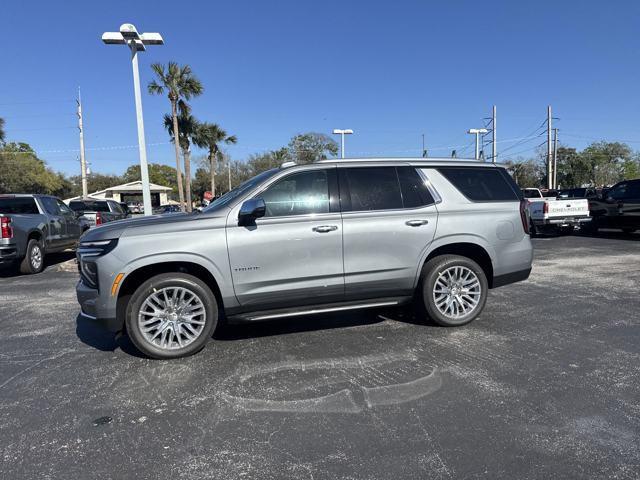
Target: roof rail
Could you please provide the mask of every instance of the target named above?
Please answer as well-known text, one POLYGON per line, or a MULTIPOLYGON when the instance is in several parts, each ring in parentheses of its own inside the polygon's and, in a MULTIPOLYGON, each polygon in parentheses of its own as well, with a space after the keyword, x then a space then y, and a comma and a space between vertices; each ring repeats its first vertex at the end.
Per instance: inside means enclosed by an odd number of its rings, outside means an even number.
POLYGON ((392 161, 405 162, 427 162, 431 161, 438 162, 468 162, 487 163, 491 163, 481 159, 469 158, 453 157, 366 157, 362 158, 342 158, 324 159, 318 160, 313 163, 325 163, 358 162, 392 161))
POLYGON ((298 164, 294 161, 288 161, 283 163, 282 163, 280 167, 281 169, 288 168, 294 166, 295 166, 298 164))

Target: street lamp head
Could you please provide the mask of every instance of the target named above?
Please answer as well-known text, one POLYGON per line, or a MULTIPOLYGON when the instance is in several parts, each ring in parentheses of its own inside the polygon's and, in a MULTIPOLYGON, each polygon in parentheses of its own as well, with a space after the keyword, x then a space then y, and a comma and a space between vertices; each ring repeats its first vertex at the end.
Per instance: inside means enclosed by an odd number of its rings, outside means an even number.
POLYGON ((334 129, 333 132, 333 134, 352 134, 355 132, 351 129, 334 129))
POLYGON ((125 44, 126 42, 124 38, 120 32, 105 32, 102 36, 102 41, 106 44, 125 44))
POLYGON ((472 134, 479 134, 488 133, 488 130, 483 128, 481 129, 469 129, 467 133, 472 134))
POLYGON ((125 23, 120 26, 120 32, 125 40, 136 40, 140 38, 140 36, 135 26, 132 24, 125 23))
POLYGON ((158 33, 142 33, 140 36, 141 40, 144 45, 163 45, 164 43, 162 36, 158 33))

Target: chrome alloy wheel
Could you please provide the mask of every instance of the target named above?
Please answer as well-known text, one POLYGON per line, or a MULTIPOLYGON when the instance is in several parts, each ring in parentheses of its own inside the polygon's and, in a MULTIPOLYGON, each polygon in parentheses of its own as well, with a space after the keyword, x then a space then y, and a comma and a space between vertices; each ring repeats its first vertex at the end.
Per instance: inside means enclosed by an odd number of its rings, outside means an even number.
POLYGON ((436 307, 444 316, 454 319, 459 319, 468 315, 478 306, 482 296, 482 290, 480 282, 476 274, 469 268, 462 266, 452 266, 439 273, 434 284, 433 291, 433 297, 436 307))
POLYGON ((42 256, 42 251, 39 245, 35 244, 32 248, 30 254, 30 261, 33 268, 33 269, 37 271, 41 267, 43 259, 42 256))
POLYGON ((141 305, 138 315, 138 326, 145 340, 151 344, 162 349, 171 350, 182 348, 192 343, 202 334, 206 321, 206 310, 203 302, 197 294, 185 287, 166 287, 152 292, 141 305))

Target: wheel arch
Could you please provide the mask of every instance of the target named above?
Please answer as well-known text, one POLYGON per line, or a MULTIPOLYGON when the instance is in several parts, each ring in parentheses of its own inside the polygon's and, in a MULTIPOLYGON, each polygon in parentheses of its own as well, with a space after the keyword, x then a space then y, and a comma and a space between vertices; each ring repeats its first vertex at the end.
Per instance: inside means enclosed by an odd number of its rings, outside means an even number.
POLYGON ((116 317, 124 326, 126 310, 131 297, 137 288, 145 281, 154 276, 165 273, 184 273, 189 274, 203 281, 211 290, 218 305, 219 310, 223 313, 224 309, 223 298, 218 281, 212 272, 204 266, 196 262, 185 260, 178 260, 176 261, 165 261, 143 265, 131 271, 123 280, 118 289, 116 309, 116 317))
POLYGON ((469 258, 479 264, 486 276, 489 288, 493 288, 493 276, 494 278, 493 258, 491 254, 491 250, 488 245, 483 245, 474 238, 461 237, 463 238, 452 238, 445 242, 439 242, 433 245, 422 260, 414 286, 417 287, 419 281, 426 263, 437 256, 446 255, 459 255, 469 258))

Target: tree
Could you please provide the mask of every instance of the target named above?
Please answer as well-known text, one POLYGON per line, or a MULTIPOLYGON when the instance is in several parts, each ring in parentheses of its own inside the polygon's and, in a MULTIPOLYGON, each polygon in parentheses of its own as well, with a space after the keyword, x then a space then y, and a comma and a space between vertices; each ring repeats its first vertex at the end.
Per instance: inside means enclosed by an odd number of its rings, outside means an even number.
POLYGON ((216 124, 204 122, 198 125, 192 141, 199 147, 208 149, 208 159, 210 164, 209 169, 211 177, 210 183, 211 185, 211 191, 214 197, 216 193, 215 184, 215 177, 217 165, 217 160, 220 154, 220 143, 233 144, 237 143, 237 139, 234 135, 230 136, 216 124))
MULTIPOLYGON (((174 192, 177 190, 176 171, 173 167, 166 165, 154 163, 150 163, 148 166, 150 182, 167 187, 171 187, 174 192)), ((140 166, 136 164, 128 167, 123 176, 123 182, 125 183, 140 180, 141 177, 140 172, 140 166)))
MULTIPOLYGON (((166 92, 171 104, 172 136, 175 138, 180 138, 178 117, 178 110, 179 106, 187 113, 188 108, 186 101, 202 93, 203 87, 199 80, 194 76, 189 65, 185 65, 181 67, 176 62, 169 62, 166 69, 162 64, 153 64, 152 68, 157 78, 149 83, 148 90, 150 94, 162 95, 166 92)), ((184 209, 184 195, 182 183, 182 178, 180 166, 180 152, 178 142, 175 143, 176 173, 179 197, 182 209, 184 209)), ((190 177, 187 175, 187 190, 190 190, 190 177)), ((187 210, 191 212, 191 202, 189 201, 187 205, 187 210)), ((187 166, 185 163, 185 174, 187 166)))
POLYGON ((608 142, 602 141, 593 143, 583 150, 580 154, 589 168, 591 184, 597 186, 614 184, 622 178, 624 173, 623 170, 624 163, 632 159, 632 150, 628 145, 618 142, 608 142))
POLYGON ((339 150, 338 144, 331 138, 324 134, 311 132, 309 133, 299 134, 293 137, 289 143, 288 148, 291 159, 299 164, 306 164, 311 163, 337 155, 339 150))
POLYGON ((520 158, 516 161, 510 161, 506 162, 507 169, 513 177, 515 182, 522 188, 537 187, 542 183, 543 172, 540 165, 533 159, 529 159, 525 160, 520 158))
POLYGON ((0 143, 4 143, 5 139, 5 133, 4 129, 5 121, 3 118, 0 118, 0 143))
POLYGON ((0 146, 0 193, 36 193, 63 196, 73 188, 70 182, 62 175, 51 170, 44 161, 38 158, 34 150, 27 143, 15 143, 11 142, 0 146))
POLYGON ((164 124, 171 137, 173 142, 181 148, 185 166, 185 178, 187 206, 187 211, 192 212, 191 177, 191 162, 190 162, 192 137, 196 134, 200 124, 188 111, 181 109, 180 114, 177 119, 179 136, 176 143, 174 133, 176 132, 174 119, 168 115, 164 115, 164 124))

